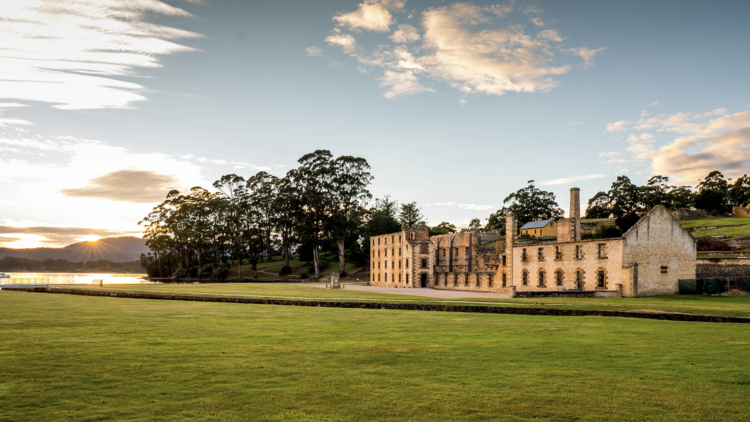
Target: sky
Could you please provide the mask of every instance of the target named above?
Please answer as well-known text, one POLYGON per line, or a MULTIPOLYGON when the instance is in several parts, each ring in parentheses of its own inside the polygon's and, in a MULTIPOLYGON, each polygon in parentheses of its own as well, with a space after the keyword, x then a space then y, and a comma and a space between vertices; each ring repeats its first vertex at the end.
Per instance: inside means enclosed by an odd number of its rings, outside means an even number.
POLYGON ((370 189, 373 196, 418 203, 431 226, 446 220, 462 227, 501 208, 505 197, 534 180, 537 187, 554 192, 561 207, 567 211, 570 187, 580 187, 582 203, 624 174, 640 185, 656 174, 668 176, 674 184, 695 186, 710 170, 721 170, 726 177, 741 177, 750 163, 750 48, 750 1, 553 1, 467 2, 402 0, 316 1, 0 0, 0 247, 55 247, 108 236, 141 235, 139 221, 173 189, 207 188, 224 173, 251 176, 261 170, 280 176, 296 166, 298 157, 318 149, 367 158, 375 179, 370 189))

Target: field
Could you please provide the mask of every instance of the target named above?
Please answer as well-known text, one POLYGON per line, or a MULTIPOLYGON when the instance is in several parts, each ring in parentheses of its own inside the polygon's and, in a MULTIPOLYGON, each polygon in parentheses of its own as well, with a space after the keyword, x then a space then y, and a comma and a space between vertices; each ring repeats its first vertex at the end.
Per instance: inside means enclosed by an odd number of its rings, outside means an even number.
MULTIPOLYGON (((271 261, 263 261, 257 264, 257 279, 280 279, 279 272, 281 267, 285 265, 284 260, 279 256, 274 256, 271 261)), ((289 278, 299 278, 300 274, 304 272, 310 277, 314 277, 315 273, 313 266, 301 261, 296 257, 290 258, 290 266, 292 269, 292 274, 289 278)), ((255 278, 256 273, 248 263, 241 266, 241 273, 243 278, 255 278)), ((337 273, 339 269, 339 264, 336 260, 327 268, 321 271, 322 276, 326 276, 333 272, 337 273)), ((236 259, 230 267, 229 279, 236 279, 237 275, 236 259)), ((357 266, 347 261, 346 266, 347 273, 351 274, 358 270, 357 266)))
POLYGON ((685 228, 690 229, 713 227, 717 228, 709 230, 704 230, 693 232, 693 236, 697 238, 706 236, 717 235, 723 235, 730 239, 745 238, 750 238, 750 218, 737 218, 714 217, 701 219, 681 221, 681 225, 685 228), (731 226, 729 227, 721 227, 723 226, 731 226))
POLYGON ((367 421, 512 420, 750 420, 750 342, 745 324, 711 324, 594 317, 545 317, 314 308, 104 298, 0 291, 0 421, 77 420, 367 421))

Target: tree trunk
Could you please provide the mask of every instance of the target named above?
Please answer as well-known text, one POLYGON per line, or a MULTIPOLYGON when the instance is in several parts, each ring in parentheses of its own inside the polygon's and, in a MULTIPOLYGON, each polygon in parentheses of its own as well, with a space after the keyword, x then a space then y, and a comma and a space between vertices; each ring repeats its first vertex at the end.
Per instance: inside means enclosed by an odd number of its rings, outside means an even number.
POLYGON ((267 261, 271 261, 272 257, 271 248, 271 231, 270 229, 266 231, 266 236, 267 256, 267 261))
POLYGON ((289 243, 290 243, 288 236, 284 236, 283 239, 283 252, 285 261, 285 265, 289 266, 290 256, 290 247, 289 243))
POLYGON ((242 260, 241 258, 241 254, 238 250, 237 256, 238 260, 238 280, 242 279, 241 278, 241 264, 242 260))
POLYGON ((318 246, 314 244, 313 249, 313 258, 314 263, 315 275, 316 279, 320 279, 321 278, 321 274, 319 260, 319 255, 318 246))
POLYGON ((339 263, 340 267, 339 270, 339 274, 340 276, 345 273, 345 249, 344 240, 342 237, 341 239, 337 239, 337 242, 339 250, 339 263))

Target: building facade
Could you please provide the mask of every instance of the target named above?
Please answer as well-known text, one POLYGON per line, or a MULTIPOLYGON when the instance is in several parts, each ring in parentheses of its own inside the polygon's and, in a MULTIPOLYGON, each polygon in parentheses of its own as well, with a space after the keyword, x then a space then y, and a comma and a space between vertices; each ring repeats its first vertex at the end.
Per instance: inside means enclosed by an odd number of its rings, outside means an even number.
POLYGON ((513 215, 506 216, 506 235, 503 240, 495 233, 471 231, 429 237, 427 228, 403 228, 401 232, 371 238, 371 285, 410 288, 416 287, 508 293, 527 291, 550 291, 571 290, 594 291, 627 297, 672 294, 678 294, 678 279, 696 278, 696 251, 695 240, 663 206, 657 206, 646 214, 620 238, 581 240, 579 190, 574 187, 571 191, 570 217, 557 222, 557 240, 548 242, 518 241, 516 220, 513 215))

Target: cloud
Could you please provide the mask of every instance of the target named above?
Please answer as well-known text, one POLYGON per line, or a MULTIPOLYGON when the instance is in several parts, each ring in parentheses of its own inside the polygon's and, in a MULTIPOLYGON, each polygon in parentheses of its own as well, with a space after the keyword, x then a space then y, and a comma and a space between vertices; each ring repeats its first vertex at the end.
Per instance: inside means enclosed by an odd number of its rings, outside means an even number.
POLYGON ((340 26, 346 27, 353 30, 362 30, 380 32, 388 32, 393 22, 393 18, 390 12, 402 9, 404 5, 404 1, 394 0, 364 0, 366 1, 358 5, 358 9, 352 12, 339 14, 332 18, 340 26))
POLYGON ((323 57, 324 55, 324 50, 321 48, 315 46, 311 46, 306 48, 301 51, 303 51, 309 56, 318 56, 323 57))
POLYGON ((654 102, 650 105, 653 106, 658 106, 659 104, 659 102, 654 102))
POLYGON ((557 30, 549 29, 548 30, 544 30, 539 32, 538 35, 539 38, 545 39, 556 42, 561 42, 562 38, 557 30))
POLYGON ((325 41, 331 45, 336 46, 340 46, 346 54, 354 55, 357 51, 357 47, 355 38, 351 35, 347 34, 343 34, 337 33, 326 38, 325 41))
POLYGON ((592 49, 585 47, 580 48, 564 49, 561 50, 579 56, 584 59, 584 67, 588 67, 594 64, 594 57, 599 53, 608 49, 605 47, 596 49, 592 49))
POLYGON ((545 24, 540 17, 532 17, 534 18, 530 18, 530 22, 537 26, 544 26, 545 24))
POLYGON ((427 204, 423 205, 426 207, 437 206, 449 206, 454 205, 457 203, 455 202, 447 202, 443 203, 437 203, 427 204))
POLYGON ((617 156, 621 154, 621 152, 601 152, 603 153, 599 153, 599 157, 610 157, 617 156))
POLYGON ((464 105, 469 102, 468 101, 462 98, 463 99, 459 99, 459 102, 458 100, 460 106, 464 106, 464 105))
MULTIPOLYGON (((401 74, 406 69, 412 72, 401 75, 414 89, 386 92, 388 98, 433 90, 424 88, 421 80, 428 79, 443 82, 465 94, 502 95, 508 92, 532 92, 547 91, 558 85, 554 77, 568 72, 571 66, 556 64, 551 42, 561 42, 564 38, 554 29, 543 30, 534 35, 525 34, 521 25, 508 24, 504 27, 492 28, 496 20, 513 11, 512 5, 483 7, 468 3, 457 3, 444 6, 428 8, 422 12, 422 33, 412 26, 400 25, 390 37, 397 47, 381 44, 370 53, 356 45, 354 37, 338 28, 326 40, 329 44, 341 46, 345 53, 356 58, 363 72, 367 72, 367 68, 382 68, 383 76, 378 76, 383 87, 390 88, 395 72, 401 74), (421 45, 407 46, 420 40, 421 45)), ((356 11, 333 17, 339 25, 355 30, 370 28, 384 33, 393 23, 389 10, 382 2, 368 1, 361 4, 356 11), (363 25, 365 5, 381 11, 371 16, 384 16, 383 9, 389 18, 367 18, 380 23, 363 25)), ((574 50, 590 65, 597 50, 582 48, 574 50)))
POLYGON ((643 110, 640 115, 641 118, 648 117, 649 115, 649 113, 647 111, 643 110))
POLYGON ((380 87, 387 88, 387 91, 382 95, 388 99, 393 99, 405 95, 409 95, 422 92, 434 92, 434 90, 420 85, 418 80, 413 71, 397 72, 386 70, 383 76, 379 79, 380 83, 380 87))
POLYGON ((54 107, 65 109, 126 108, 134 102, 145 100, 143 85, 115 78, 138 76, 136 68, 156 68, 161 66, 159 56, 197 50, 171 41, 176 39, 201 37, 197 33, 146 22, 146 16, 190 17, 190 13, 157 0, 136 0, 129 2, 90 0, 59 0, 52 2, 41 0, 15 0, 4 4, 0 12, 0 45, 5 46, 0 52, 0 97, 54 103, 54 107))
POLYGON ((486 211, 487 210, 494 209, 495 205, 494 204, 490 205, 468 204, 459 204, 459 208, 470 210, 486 211))
MULTIPOLYGON (((4 117, 0 116, 0 127, 4 127, 18 125, 32 125, 32 123, 26 120, 10 117, 4 117)), ((1 139, 0 142, 2 142, 1 139)))
POLYGON ((179 180, 173 176, 150 171, 129 169, 112 172, 90 180, 90 187, 60 189, 61 193, 69 197, 94 198, 136 203, 157 203, 163 201, 168 191, 179 187, 179 180))
POLYGON ((654 136, 648 133, 632 134, 626 139, 629 145, 628 150, 635 160, 650 160, 650 172, 667 176, 680 183, 694 183, 713 170, 719 170, 727 177, 735 178, 747 173, 747 169, 750 165, 750 110, 727 115, 727 109, 718 109, 698 114, 682 112, 669 115, 663 114, 647 119, 642 119, 631 130, 636 131, 655 130, 663 137, 670 138, 658 145, 654 136))
POLYGON ((630 162, 629 160, 625 159, 613 159, 603 162, 606 164, 621 164, 625 163, 630 162))
POLYGON ((399 25, 398 30, 396 31, 389 37, 393 42, 402 44, 409 43, 416 41, 420 39, 420 35, 415 27, 408 25, 399 25))
POLYGON ((567 124, 570 126, 574 126, 582 124, 584 122, 576 121, 572 121, 567 124))
POLYGON ((609 132, 621 132, 626 130, 628 125, 632 123, 631 121, 621 120, 623 121, 619 121, 611 123, 607 123, 606 131, 609 132))
POLYGON ((542 186, 559 185, 572 183, 577 181, 588 180, 598 178, 607 177, 603 174, 592 174, 590 175, 584 175, 564 178, 542 181, 537 183, 542 186))
POLYGON ((117 230, 113 230, 97 228, 67 227, 57 227, 35 226, 30 227, 20 226, 6 226, 0 225, 0 234, 27 234, 50 235, 77 236, 88 236, 93 235, 102 237, 121 236, 141 232, 134 232, 117 230))
POLYGON ((543 13, 543 9, 541 9, 538 7, 534 5, 529 5, 524 8, 523 13, 527 14, 528 15, 538 15, 543 13))

